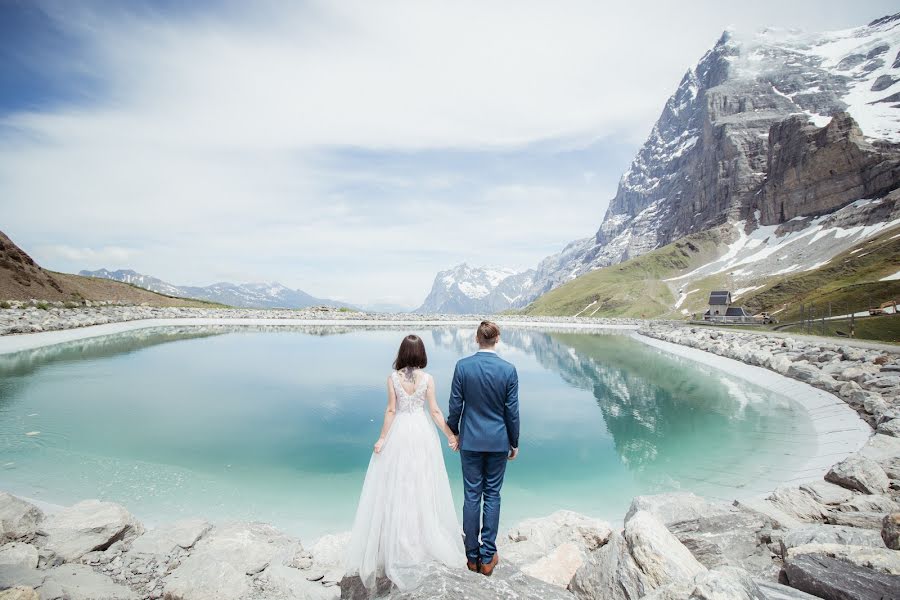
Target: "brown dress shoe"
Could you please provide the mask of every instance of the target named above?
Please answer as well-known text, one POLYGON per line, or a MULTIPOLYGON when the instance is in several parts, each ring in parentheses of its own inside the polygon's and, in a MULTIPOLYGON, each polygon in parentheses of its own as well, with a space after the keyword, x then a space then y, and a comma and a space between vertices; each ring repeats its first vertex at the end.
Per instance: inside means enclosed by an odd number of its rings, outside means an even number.
POLYGON ((467 560, 467 569, 473 572, 478 572, 480 567, 480 561, 475 562, 469 561, 467 560))
POLYGON ((491 576, 495 567, 496 567, 499 562, 499 555, 495 553, 495 554, 489 562, 481 564, 479 572, 486 576, 491 576))

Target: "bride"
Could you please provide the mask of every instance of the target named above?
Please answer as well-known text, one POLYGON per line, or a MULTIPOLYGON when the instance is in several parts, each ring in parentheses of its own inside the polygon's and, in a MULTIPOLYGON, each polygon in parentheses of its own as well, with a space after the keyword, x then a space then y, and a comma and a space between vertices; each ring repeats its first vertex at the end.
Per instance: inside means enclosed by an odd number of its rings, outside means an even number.
POLYGON ((455 568, 464 555, 461 535, 438 437, 428 415, 448 439, 450 449, 457 450, 458 440, 448 427, 436 402, 434 379, 422 370, 427 364, 425 346, 420 336, 408 335, 403 339, 387 383, 387 406, 380 436, 376 442, 362 489, 345 565, 348 574, 358 573, 366 588, 374 591, 377 577, 385 576, 403 592, 420 584, 424 565, 435 560, 455 568))

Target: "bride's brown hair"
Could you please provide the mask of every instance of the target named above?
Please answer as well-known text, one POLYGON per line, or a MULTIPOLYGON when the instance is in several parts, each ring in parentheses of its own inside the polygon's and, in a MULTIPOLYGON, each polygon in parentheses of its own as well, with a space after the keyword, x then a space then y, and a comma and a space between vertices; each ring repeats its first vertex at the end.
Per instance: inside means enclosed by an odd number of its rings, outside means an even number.
POLYGON ((427 356, 424 343, 419 336, 412 334, 405 337, 401 343, 397 356, 393 364, 394 370, 400 370, 407 367, 420 368, 425 368, 427 365, 427 356))

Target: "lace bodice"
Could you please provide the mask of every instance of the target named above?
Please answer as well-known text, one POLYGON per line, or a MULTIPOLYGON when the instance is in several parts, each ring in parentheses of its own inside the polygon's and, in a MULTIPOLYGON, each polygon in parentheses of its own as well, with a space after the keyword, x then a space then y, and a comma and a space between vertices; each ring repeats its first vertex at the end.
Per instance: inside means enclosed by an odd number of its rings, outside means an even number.
POLYGON ((407 368, 399 371, 393 371, 391 377, 393 382, 396 398, 396 406, 397 412, 410 412, 423 411, 426 398, 426 393, 428 382, 430 376, 426 373, 418 369, 411 369, 407 368), (415 388, 412 394, 408 393, 404 387, 404 382, 408 386, 415 383, 415 388))

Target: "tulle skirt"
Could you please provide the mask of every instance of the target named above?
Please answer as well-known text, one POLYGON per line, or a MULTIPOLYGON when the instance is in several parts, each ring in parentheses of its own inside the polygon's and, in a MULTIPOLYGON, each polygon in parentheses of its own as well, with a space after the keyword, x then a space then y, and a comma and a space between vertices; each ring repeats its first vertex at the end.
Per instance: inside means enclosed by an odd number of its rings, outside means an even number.
POLYGON ((372 454, 361 494, 345 564, 348 575, 358 573, 367 588, 374 589, 377 577, 385 575, 403 592, 419 585, 425 564, 435 561, 459 568, 465 560, 461 529, 457 517, 437 432, 425 411, 397 412, 380 454, 372 454))

